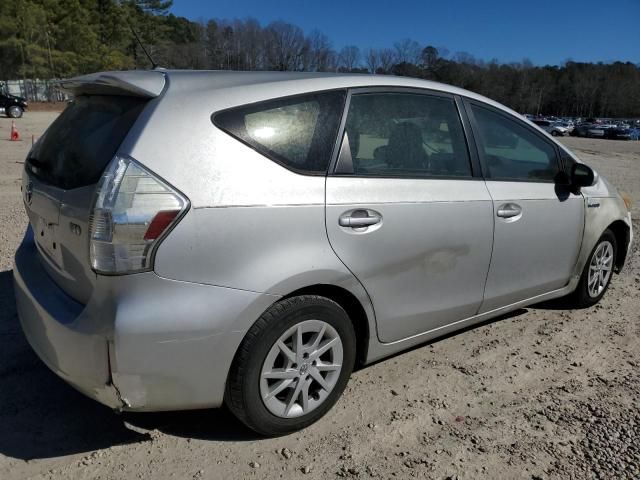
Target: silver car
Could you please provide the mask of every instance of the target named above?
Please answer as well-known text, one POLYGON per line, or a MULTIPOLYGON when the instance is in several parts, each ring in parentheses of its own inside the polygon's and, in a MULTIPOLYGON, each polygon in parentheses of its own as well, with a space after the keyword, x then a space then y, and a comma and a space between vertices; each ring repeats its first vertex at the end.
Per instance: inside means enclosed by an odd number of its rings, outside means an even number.
POLYGON ((115 410, 150 411, 218 407, 224 403, 248 426, 264 435, 279 435, 306 427, 324 415, 342 394, 354 366, 367 364, 448 333, 537 302, 563 297, 574 307, 592 306, 602 298, 614 273, 623 267, 632 237, 629 200, 554 139, 512 111, 480 95, 442 84, 392 76, 225 72, 139 71, 101 73, 70 79, 61 85, 76 98, 29 151, 21 186, 30 224, 15 257, 14 277, 17 306, 23 330, 38 356, 58 375, 80 391, 115 410))
POLYGON ((569 134, 569 129, 561 124, 560 122, 554 122, 547 120, 532 120, 532 122, 545 131, 549 133, 553 136, 565 136, 569 134))

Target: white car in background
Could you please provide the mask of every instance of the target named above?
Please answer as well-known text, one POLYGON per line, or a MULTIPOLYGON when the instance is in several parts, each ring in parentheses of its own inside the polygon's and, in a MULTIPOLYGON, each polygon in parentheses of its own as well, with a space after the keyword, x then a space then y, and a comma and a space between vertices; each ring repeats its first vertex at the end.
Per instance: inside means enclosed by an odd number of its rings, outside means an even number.
POLYGON ((569 134, 569 129, 563 126, 562 126, 560 122, 554 122, 547 120, 532 120, 532 122, 545 131, 553 136, 565 136, 569 134))
POLYGON ((568 134, 572 134, 571 133, 575 127, 574 123, 570 121, 560 121, 562 122, 558 122, 558 125, 567 129, 568 134))

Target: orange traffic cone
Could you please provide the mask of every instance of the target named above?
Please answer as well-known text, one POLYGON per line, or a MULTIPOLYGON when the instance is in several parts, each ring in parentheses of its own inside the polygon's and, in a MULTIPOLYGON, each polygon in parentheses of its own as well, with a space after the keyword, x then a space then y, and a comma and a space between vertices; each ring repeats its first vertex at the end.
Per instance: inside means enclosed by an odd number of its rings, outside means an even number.
POLYGON ((12 121, 10 137, 11 142, 12 141, 16 141, 20 140, 20 135, 15 125, 15 121, 12 121))

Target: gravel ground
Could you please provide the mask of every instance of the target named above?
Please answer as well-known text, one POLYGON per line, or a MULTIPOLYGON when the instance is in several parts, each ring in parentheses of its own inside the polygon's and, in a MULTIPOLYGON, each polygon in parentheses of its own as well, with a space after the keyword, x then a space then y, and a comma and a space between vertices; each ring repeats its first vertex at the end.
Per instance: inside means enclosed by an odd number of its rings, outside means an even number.
MULTIPOLYGON (((77 393, 48 370, 28 347, 17 322, 11 279, 11 258, 26 225, 17 182, 32 134, 38 136, 57 114, 33 111, 17 122, 24 142, 8 142, 10 121, 0 117, 0 410, 0 479, 7 480, 22 478, 89 479, 152 478, 156 479, 303 478, 565 479, 569 478, 640 479, 640 258, 637 241, 624 272, 616 278, 600 305, 582 311, 562 310, 549 305, 528 308, 370 366, 354 373, 344 396, 324 419, 301 433, 275 439, 258 439, 224 410, 118 415, 77 393)), ((570 139, 563 140, 585 160, 635 199, 633 214, 636 232, 640 231, 640 142, 570 139)))

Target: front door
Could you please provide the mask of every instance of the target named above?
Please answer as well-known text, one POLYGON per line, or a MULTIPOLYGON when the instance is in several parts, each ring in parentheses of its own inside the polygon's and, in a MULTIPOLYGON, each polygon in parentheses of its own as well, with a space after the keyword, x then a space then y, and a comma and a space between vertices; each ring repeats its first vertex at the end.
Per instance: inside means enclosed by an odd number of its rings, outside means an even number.
POLYGON ((481 313, 534 297, 564 287, 570 278, 580 250, 584 221, 584 201, 581 194, 571 193, 567 187, 555 184, 561 169, 556 145, 532 127, 512 116, 475 102, 467 102, 467 108, 470 113, 487 186, 494 202, 495 228, 493 253, 481 313))

